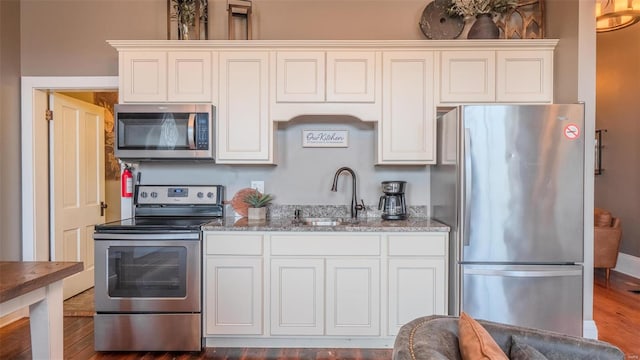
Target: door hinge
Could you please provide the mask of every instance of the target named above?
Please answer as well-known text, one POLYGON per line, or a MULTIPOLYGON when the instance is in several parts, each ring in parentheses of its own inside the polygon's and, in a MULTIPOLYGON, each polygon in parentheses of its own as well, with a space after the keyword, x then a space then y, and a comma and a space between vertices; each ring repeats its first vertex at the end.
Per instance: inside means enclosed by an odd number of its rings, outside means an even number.
POLYGON ((47 111, 46 109, 45 119, 48 121, 52 121, 53 119, 53 111, 48 109, 47 111))

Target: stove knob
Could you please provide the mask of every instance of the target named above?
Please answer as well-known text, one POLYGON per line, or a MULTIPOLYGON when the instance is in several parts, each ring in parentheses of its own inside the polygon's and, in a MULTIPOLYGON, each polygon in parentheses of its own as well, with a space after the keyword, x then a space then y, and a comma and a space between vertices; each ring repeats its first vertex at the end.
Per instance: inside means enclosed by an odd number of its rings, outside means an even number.
POLYGON ((152 198, 157 198, 158 194, 157 192, 151 192, 150 195, 152 198))
POLYGON ((143 198, 147 198, 148 195, 147 192, 141 192, 140 196, 143 198))
POLYGON ((212 199, 214 195, 212 192, 208 192, 207 195, 208 198, 212 199))
POLYGON ((201 198, 205 197, 204 196, 203 192, 198 192, 197 195, 197 197, 201 199, 201 198))

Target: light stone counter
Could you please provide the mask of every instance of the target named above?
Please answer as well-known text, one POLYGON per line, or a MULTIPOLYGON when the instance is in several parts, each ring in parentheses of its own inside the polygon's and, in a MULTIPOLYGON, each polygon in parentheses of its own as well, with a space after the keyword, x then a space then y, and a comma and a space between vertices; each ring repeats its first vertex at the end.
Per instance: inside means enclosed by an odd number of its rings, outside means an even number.
POLYGON ((411 217, 406 220, 385 221, 378 217, 374 218, 359 218, 357 223, 332 226, 320 226, 304 225, 295 223, 291 217, 275 217, 262 222, 251 222, 246 218, 238 218, 227 217, 222 219, 212 221, 201 228, 206 231, 281 231, 304 232, 418 232, 447 232, 451 229, 448 226, 430 218, 418 217, 411 217))

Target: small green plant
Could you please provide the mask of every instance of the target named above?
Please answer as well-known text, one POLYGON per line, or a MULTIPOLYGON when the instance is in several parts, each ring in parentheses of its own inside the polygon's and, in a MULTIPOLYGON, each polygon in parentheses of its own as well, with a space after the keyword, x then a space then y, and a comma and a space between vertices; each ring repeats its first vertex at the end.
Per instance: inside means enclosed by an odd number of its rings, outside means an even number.
POLYGON ((257 191, 254 191, 245 196, 243 200, 249 207, 256 208, 260 208, 265 207, 269 205, 273 199, 272 195, 268 194, 263 194, 257 191))
POLYGON ((517 6, 517 0, 451 0, 448 10, 448 14, 459 16, 466 18, 471 18, 481 14, 494 14, 492 15, 502 14, 517 6))

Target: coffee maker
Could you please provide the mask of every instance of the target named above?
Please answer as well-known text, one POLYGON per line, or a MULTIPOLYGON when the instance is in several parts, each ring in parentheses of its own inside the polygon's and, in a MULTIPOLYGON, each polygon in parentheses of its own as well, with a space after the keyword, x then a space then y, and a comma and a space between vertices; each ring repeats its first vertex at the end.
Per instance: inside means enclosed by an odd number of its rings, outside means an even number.
POLYGON ((382 191, 386 194, 380 197, 378 209, 383 211, 381 216, 383 220, 404 220, 408 218, 404 193, 405 191, 406 181, 382 181, 382 191))

